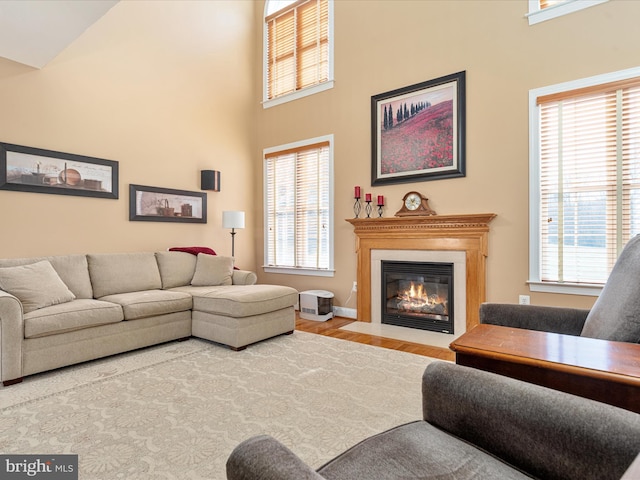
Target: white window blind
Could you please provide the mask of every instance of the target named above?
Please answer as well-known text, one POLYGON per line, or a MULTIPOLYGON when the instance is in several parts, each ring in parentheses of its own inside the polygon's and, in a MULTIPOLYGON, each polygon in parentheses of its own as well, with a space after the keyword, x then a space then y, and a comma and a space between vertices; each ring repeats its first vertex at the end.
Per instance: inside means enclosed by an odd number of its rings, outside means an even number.
POLYGON ((272 99, 329 81, 329 0, 300 0, 274 13, 267 15, 265 19, 267 28, 266 65, 267 72, 266 87, 266 100, 272 99))
POLYGON ((265 267, 307 270, 332 270, 332 218, 331 197, 332 187, 330 151, 330 144, 326 141, 265 153, 265 181, 266 211, 265 226, 266 230, 265 267))
POLYGON ((547 282, 582 284, 604 284, 622 248, 630 238, 640 232, 640 77, 541 96, 537 100, 539 115, 539 184, 540 206, 539 230, 540 234, 540 281, 547 282))

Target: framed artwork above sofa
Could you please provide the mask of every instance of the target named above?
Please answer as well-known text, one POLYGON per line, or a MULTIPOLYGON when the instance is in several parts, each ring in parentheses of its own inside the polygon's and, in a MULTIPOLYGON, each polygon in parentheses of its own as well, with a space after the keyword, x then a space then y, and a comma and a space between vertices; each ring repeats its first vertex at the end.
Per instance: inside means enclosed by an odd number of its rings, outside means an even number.
POLYGON ((196 192, 130 184, 129 193, 130 221, 178 222, 187 223, 207 223, 207 194, 203 192, 196 192))

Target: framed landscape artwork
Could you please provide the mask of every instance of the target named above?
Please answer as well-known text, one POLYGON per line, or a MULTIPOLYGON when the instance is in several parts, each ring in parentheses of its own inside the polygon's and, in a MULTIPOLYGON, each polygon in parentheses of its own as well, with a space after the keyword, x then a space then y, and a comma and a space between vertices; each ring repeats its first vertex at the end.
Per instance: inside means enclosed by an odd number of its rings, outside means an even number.
POLYGON ((5 143, 0 143, 0 189, 29 192, 96 197, 114 199, 118 199, 118 162, 115 161, 5 143))
POLYGON ((453 74, 377 95, 371 97, 372 153, 372 185, 390 184, 423 181, 457 177, 464 177, 466 173, 465 156, 465 71, 453 74))
POLYGON ((129 221, 175 222, 186 223, 207 223, 207 194, 203 192, 196 192, 130 184, 129 221))

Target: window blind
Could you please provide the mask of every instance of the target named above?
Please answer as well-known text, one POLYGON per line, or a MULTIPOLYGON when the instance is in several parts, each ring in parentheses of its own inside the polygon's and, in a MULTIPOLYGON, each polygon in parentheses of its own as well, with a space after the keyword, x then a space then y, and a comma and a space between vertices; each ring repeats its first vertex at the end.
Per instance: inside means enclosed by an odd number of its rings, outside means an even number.
POLYGON ((266 17, 267 31, 267 98, 271 99, 328 81, 329 71, 329 42, 328 31, 329 17, 328 0, 300 0, 266 17))
POLYGON ((329 142, 322 143, 276 152, 265 155, 266 189, 267 266, 308 269, 330 269, 329 197, 330 191, 329 142))
POLYGON ((640 232, 640 78, 631 80, 564 92, 538 98, 540 121, 540 139, 539 150, 540 162, 541 236, 541 281, 598 284, 604 284, 621 249, 631 237, 640 232))

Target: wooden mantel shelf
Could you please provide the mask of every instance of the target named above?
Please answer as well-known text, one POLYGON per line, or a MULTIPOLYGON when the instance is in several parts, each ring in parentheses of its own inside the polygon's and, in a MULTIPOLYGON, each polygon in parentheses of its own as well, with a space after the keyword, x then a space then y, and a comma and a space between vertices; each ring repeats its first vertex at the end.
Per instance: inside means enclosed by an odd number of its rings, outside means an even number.
POLYGON ((491 221, 497 215, 492 213, 479 214, 443 215, 419 216, 391 217, 373 218, 363 218, 347 219, 356 229, 356 231, 377 230, 381 229, 390 230, 402 230, 447 229, 462 229, 467 230, 475 227, 482 228, 486 228, 491 221))
POLYGON ((371 322, 371 250, 403 250, 464 251, 466 256, 466 306, 467 316, 466 320, 467 330, 478 324, 479 306, 485 301, 486 289, 486 258, 488 254, 487 239, 490 223, 496 215, 492 213, 475 214, 418 216, 346 219, 354 226, 356 238, 356 249, 358 260, 358 271, 357 275, 358 287, 357 308, 359 321, 371 322))

